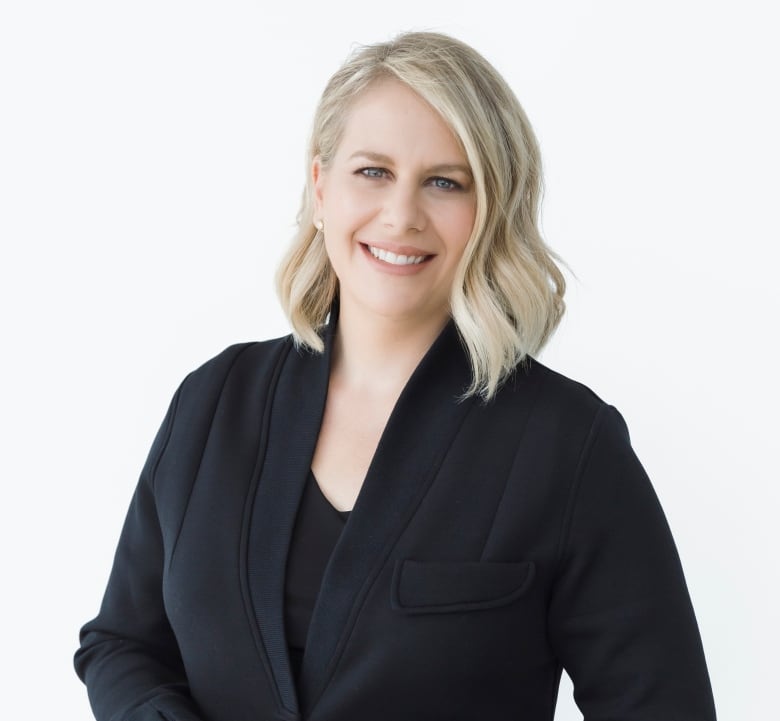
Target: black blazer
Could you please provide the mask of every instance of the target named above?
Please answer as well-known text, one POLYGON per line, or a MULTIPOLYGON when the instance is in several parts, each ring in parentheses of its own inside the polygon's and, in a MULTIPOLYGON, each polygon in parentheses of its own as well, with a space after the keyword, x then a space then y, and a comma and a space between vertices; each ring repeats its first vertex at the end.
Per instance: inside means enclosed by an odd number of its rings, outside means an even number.
POLYGON ((573 678, 576 700, 587 721, 713 721, 715 714, 700 638, 673 539, 650 483, 634 454, 621 415, 585 387, 529 360, 489 403, 458 397, 468 384, 471 370, 451 322, 418 366, 393 410, 354 508, 328 564, 310 626, 298 689, 292 680, 283 625, 283 590, 287 550, 319 429, 327 389, 331 341, 322 355, 296 350, 290 338, 231 347, 184 379, 154 442, 130 507, 99 616, 84 626, 75 663, 100 721, 418 721, 551 721, 562 667, 573 678))

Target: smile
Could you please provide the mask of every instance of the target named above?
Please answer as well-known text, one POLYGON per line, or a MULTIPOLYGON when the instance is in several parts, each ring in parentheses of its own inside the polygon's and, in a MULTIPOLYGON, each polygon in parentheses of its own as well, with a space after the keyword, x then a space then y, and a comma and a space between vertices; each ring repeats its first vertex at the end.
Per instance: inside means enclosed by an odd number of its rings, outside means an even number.
POLYGON ((398 255, 389 251, 371 246, 367 246, 370 252, 375 258, 387 263, 400 266, 418 264, 425 260, 429 256, 423 255, 418 256, 406 255, 398 255))

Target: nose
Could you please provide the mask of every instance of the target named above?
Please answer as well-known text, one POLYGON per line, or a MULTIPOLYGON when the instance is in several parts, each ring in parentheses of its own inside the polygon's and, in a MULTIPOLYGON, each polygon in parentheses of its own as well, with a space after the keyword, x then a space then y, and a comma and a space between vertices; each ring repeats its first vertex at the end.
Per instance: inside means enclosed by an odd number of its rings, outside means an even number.
POLYGON ((381 222, 387 230, 402 234, 410 231, 417 232, 424 230, 426 223, 426 215, 419 196, 420 189, 413 184, 407 184, 397 181, 387 191, 382 207, 381 222))

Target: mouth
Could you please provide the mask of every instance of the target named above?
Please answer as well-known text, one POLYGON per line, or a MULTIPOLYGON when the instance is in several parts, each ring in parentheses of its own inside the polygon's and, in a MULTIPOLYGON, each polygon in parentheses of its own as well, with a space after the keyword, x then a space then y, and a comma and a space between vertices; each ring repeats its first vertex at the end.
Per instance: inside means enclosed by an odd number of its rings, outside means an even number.
POLYGON ((395 266, 403 266, 418 265, 434 256, 428 255, 397 254, 385 249, 374 246, 363 244, 364 246, 373 257, 387 264, 395 266))

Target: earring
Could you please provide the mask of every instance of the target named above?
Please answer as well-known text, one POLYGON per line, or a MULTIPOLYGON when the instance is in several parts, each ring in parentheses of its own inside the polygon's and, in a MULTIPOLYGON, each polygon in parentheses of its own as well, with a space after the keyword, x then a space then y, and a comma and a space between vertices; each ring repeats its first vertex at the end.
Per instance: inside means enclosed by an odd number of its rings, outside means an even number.
POLYGON ((322 232, 324 229, 324 224, 323 220, 319 219, 314 222, 314 224, 318 231, 322 232))

